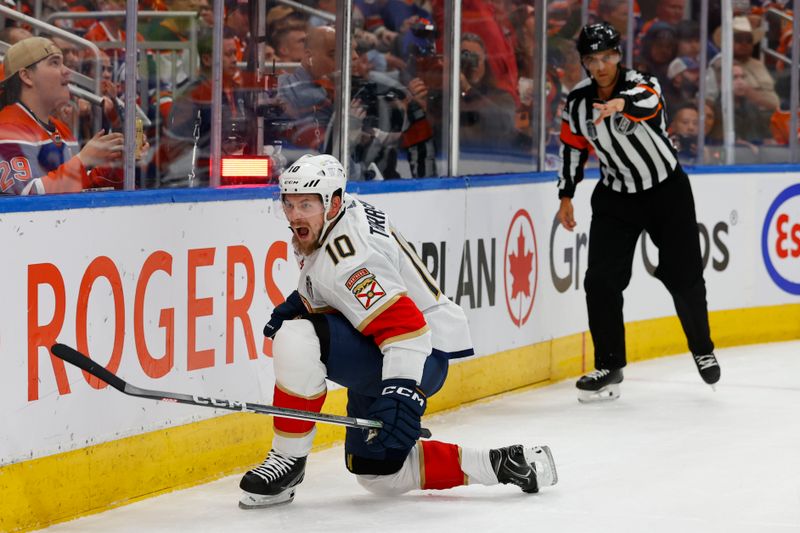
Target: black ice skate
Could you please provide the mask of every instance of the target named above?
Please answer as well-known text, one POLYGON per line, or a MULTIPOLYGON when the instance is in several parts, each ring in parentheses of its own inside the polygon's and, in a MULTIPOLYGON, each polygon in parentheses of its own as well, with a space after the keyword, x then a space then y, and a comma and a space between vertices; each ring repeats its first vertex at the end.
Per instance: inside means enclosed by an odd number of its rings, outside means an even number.
POLYGON ((721 373, 721 369, 715 356, 712 352, 711 354, 701 355, 692 355, 702 379, 714 389, 715 389, 714 385, 719 381, 721 373))
POLYGON ((513 445, 508 447, 490 450, 490 460, 494 471, 500 483, 518 485, 525 493, 535 493, 542 487, 555 485, 558 479, 556 469, 551 452, 548 446, 541 446, 525 447, 521 445, 513 445))
POLYGON ((583 376, 577 381, 576 386, 579 390, 578 402, 587 403, 616 400, 620 396, 619 385, 623 380, 623 374, 622 369, 616 369, 612 370, 604 369, 599 369, 591 372, 583 376))
POLYGON ((261 465, 247 472, 243 477, 240 483, 240 488, 245 491, 239 502, 240 508, 246 509, 262 508, 293 501, 296 488, 303 480, 306 461, 306 457, 294 457, 282 454, 272 449, 261 465))

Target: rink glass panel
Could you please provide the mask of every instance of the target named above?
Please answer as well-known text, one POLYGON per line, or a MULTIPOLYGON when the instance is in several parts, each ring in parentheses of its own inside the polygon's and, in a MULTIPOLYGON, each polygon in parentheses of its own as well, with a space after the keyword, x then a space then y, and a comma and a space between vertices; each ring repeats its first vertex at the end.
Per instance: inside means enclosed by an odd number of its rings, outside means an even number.
MULTIPOLYGON (((540 0, 548 16, 541 36, 537 31, 535 2, 517 3, 509 0, 461 2, 461 42, 456 48, 461 64, 458 81, 449 79, 445 2, 384 4, 354 3, 349 24, 351 50, 324 44, 306 52, 302 37, 329 23, 340 33, 346 24, 334 13, 300 11, 276 1, 228 3, 226 28, 218 41, 212 31, 214 2, 187 0, 171 4, 176 11, 147 14, 143 3, 136 23, 140 37, 135 55, 137 112, 150 148, 134 165, 135 176, 125 189, 183 188, 216 185, 211 173, 211 144, 218 119, 220 157, 270 158, 254 175, 222 176, 219 185, 275 183, 280 171, 304 153, 331 153, 346 160, 352 181, 449 176, 448 141, 458 134, 456 174, 522 173, 557 169, 561 110, 568 90, 584 75, 572 45, 580 24, 599 20, 599 14, 622 28, 625 62, 636 68, 656 69, 684 52, 666 34, 644 39, 659 17, 654 5, 642 3, 638 10, 626 9, 626 0, 594 0, 578 4, 540 0), (349 53, 349 96, 342 98, 337 70, 349 53), (447 109, 443 89, 450 83, 458 83, 460 97, 447 109), (219 49, 221 81, 212 81, 214 49, 219 49), (215 83, 222 85, 222 102, 217 107, 210 102, 215 83), (348 116, 347 140, 342 143, 340 125, 342 116, 348 116), (444 118, 458 116, 458 131, 444 118)), ((59 39, 75 87, 112 100, 106 108, 73 98, 59 111, 82 147, 97 130, 124 131, 125 54, 117 32, 94 28, 79 12, 55 13, 42 4, 34 17, 78 37, 91 38, 101 53, 95 57, 85 43, 59 39)), ((767 31, 755 48, 754 59, 762 62, 775 84, 779 108, 757 110, 750 121, 735 105, 733 159, 735 165, 796 162, 786 123, 798 104, 792 101, 790 67, 793 34, 784 14, 773 11, 748 13, 755 26, 759 19, 767 31)), ((712 97, 707 116, 711 126, 707 132, 675 133, 680 105, 665 96, 670 131, 684 164, 722 165, 728 158, 719 133, 726 123, 712 97), (706 149, 696 153, 702 137, 706 149)), ((124 2, 117 1, 99 14, 107 27, 125 28, 124 2)), ((713 28, 719 19, 719 7, 709 4, 708 64, 715 58, 713 28)), ((682 22, 700 20, 701 2, 687 2, 682 22)), ((704 76, 714 67, 702 63, 697 70, 704 76)), ((659 79, 665 89, 672 79, 661 73, 659 79)), ((32 30, 45 36, 53 34, 36 25, 32 30)), ((587 165, 597 166, 593 155, 587 165)))

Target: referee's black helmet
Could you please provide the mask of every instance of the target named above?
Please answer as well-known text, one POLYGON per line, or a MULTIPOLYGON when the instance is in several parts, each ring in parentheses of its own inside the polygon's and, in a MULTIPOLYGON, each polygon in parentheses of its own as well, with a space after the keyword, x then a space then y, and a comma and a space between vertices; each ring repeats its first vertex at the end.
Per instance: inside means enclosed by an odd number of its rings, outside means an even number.
POLYGON ((610 24, 606 22, 585 25, 581 30, 577 40, 577 49, 581 57, 598 52, 609 50, 615 50, 621 53, 620 46, 620 33, 610 24))

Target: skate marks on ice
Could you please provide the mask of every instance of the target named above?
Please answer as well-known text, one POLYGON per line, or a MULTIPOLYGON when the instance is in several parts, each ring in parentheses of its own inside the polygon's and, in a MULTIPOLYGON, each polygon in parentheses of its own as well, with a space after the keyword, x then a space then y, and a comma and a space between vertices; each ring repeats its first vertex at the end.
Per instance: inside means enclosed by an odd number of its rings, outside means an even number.
POLYGON ((515 486, 468 486, 447 491, 417 492, 394 498, 375 497, 365 492, 345 469, 341 447, 310 455, 305 479, 291 504, 270 509, 246 511, 237 508, 240 474, 48 528, 55 532, 170 532, 184 530, 211 532, 292 531, 343 532, 424 529, 472 531, 611 532, 800 533, 800 388, 796 384, 800 369, 800 341, 717 349, 723 376, 715 392, 702 382, 689 354, 630 364, 626 369, 619 400, 600 404, 578 405, 574 379, 519 393, 510 393, 451 412, 425 417, 437 440, 489 447, 520 443, 551 446, 558 470, 559 484, 538 494, 522 494, 515 486))

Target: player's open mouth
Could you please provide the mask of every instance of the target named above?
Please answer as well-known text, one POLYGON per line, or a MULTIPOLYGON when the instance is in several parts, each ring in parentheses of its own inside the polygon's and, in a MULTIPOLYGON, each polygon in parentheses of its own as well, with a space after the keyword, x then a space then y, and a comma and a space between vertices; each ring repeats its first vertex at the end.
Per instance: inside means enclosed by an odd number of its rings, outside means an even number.
POLYGON ((294 228, 295 233, 298 237, 302 239, 306 238, 309 234, 310 233, 308 228, 302 227, 298 227, 294 228))

